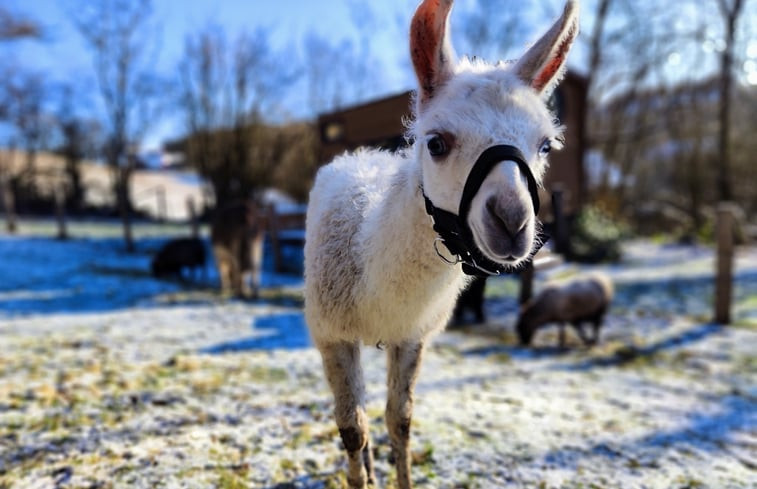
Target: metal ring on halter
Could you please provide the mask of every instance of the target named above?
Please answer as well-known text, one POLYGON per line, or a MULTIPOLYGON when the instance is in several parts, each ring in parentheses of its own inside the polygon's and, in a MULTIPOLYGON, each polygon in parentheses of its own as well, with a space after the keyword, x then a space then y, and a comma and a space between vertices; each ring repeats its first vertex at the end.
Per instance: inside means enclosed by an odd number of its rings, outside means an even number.
POLYGON ((438 242, 442 242, 444 245, 444 240, 440 237, 435 238, 433 246, 437 254, 441 260, 450 265, 455 265, 463 261, 459 255, 455 255, 455 261, 450 260, 441 253, 438 248, 438 242))

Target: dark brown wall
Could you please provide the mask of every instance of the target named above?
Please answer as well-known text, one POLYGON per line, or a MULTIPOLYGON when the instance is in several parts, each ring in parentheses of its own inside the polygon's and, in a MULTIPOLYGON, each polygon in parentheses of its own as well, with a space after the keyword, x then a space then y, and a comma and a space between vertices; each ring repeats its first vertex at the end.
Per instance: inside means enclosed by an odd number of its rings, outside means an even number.
POLYGON ((549 158, 550 166, 544 181, 543 207, 545 212, 550 211, 550 206, 546 205, 549 201, 549 194, 557 185, 563 189, 565 208, 566 213, 571 214, 578 210, 582 205, 585 198, 585 177, 583 165, 584 140, 585 100, 586 83, 585 78, 569 73, 555 92, 561 100, 562 108, 559 115, 561 124, 565 126, 564 136, 565 142, 563 149, 552 153, 549 158))
POLYGON ((398 143, 402 143, 405 130, 403 120, 410 117, 411 92, 404 92, 393 96, 329 114, 321 115, 318 121, 322 140, 321 159, 322 163, 326 163, 346 150, 353 150, 361 146, 370 146, 396 149, 398 143), (342 125, 343 133, 340 138, 331 141, 327 136, 327 129, 330 124, 342 125))

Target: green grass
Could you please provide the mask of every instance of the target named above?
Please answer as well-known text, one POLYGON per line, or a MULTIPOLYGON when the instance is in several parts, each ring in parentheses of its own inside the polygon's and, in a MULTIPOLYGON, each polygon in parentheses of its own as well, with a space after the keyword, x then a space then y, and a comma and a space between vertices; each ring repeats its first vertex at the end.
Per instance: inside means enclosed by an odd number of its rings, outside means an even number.
POLYGON ((246 481, 246 470, 241 475, 227 469, 219 470, 219 476, 216 487, 219 489, 246 489, 249 487, 246 481))
POLYGON ((741 299, 737 302, 736 307, 740 309, 753 309, 757 310, 757 294, 752 294, 741 299))

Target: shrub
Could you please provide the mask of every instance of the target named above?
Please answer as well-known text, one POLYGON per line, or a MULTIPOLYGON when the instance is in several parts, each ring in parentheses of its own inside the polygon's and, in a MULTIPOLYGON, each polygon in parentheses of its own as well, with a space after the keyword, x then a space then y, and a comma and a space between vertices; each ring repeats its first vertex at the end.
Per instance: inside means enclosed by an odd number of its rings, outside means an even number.
POLYGON ((574 219, 570 236, 570 247, 569 258, 574 261, 587 263, 612 262, 620 261, 622 241, 628 237, 629 233, 625 226, 612 218, 598 207, 586 205, 574 219))

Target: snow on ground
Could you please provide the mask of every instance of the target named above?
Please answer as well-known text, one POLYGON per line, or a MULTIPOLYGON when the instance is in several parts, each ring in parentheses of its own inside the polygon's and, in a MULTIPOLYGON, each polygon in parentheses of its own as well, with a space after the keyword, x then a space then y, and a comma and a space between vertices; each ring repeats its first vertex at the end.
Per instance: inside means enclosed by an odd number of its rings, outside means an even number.
MULTIPOLYGON (((148 276, 149 256, 160 245, 156 230, 138 227, 138 254, 127 255, 113 232, 62 243, 43 237, 43 225, 20 237, 0 236, 0 488, 150 487, 299 489, 343 487, 344 460, 317 351, 310 346, 301 312, 301 280, 268 275, 263 300, 246 302, 222 298, 207 287, 216 277, 183 282, 159 281, 148 276)), ((516 347, 512 332, 518 281, 508 277, 489 281, 487 288, 489 323, 446 331, 431 342, 422 367, 413 423, 414 475, 417 488, 757 488, 757 248, 745 248, 738 257, 735 308, 736 326, 724 328, 709 324, 713 255, 708 248, 630 242, 624 262, 618 266, 584 267, 569 264, 538 274, 536 284, 601 267, 616 281, 617 297, 598 346, 587 350, 569 337, 575 348, 560 352, 552 328, 539 333, 535 349, 516 347)), ((368 402, 380 487, 394 487, 383 419, 385 360, 381 350, 364 348, 368 402)))

